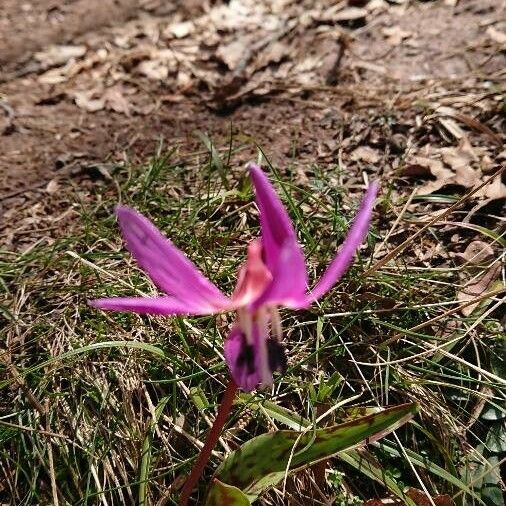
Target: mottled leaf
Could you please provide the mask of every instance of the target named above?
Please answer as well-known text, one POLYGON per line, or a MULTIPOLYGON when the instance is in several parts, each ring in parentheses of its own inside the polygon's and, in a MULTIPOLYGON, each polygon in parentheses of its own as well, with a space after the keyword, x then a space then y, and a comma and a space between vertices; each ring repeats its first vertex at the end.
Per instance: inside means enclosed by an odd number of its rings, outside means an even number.
POLYGON ((233 452, 225 459, 216 472, 216 476, 220 481, 240 488, 252 502, 262 493, 282 480, 287 469, 292 472, 299 470, 346 450, 375 441, 394 430, 407 421, 417 412, 418 407, 414 402, 391 408, 335 426, 303 432, 287 430, 264 434, 252 439, 233 452))
POLYGON ((212 481, 206 501, 206 506, 250 506, 250 502, 246 496, 241 491, 241 490, 235 487, 221 482, 216 478, 212 481))

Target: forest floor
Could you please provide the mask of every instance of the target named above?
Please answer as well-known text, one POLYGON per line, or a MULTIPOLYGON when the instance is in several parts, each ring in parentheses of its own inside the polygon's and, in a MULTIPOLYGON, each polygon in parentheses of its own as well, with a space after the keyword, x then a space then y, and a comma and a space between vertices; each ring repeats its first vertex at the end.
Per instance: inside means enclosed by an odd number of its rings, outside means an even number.
MULTIPOLYGON (((310 188, 317 199, 295 203, 322 228, 304 236, 313 225, 304 225, 303 246, 319 254, 314 270, 336 245, 313 243, 326 227, 324 217, 332 221, 327 232, 341 231, 369 179, 381 182, 380 210, 375 215, 376 247, 369 245, 373 265, 438 216, 399 256, 371 271, 369 286, 354 288, 325 313, 352 315, 354 306, 367 300, 369 315, 387 313, 392 320, 382 339, 389 340, 403 328, 411 328, 467 301, 480 299, 445 316, 441 327, 428 326, 432 337, 459 338, 456 346, 443 349, 458 356, 460 370, 439 370, 434 393, 425 383, 394 400, 422 398, 439 468, 458 478, 459 483, 421 466, 419 475, 403 468, 401 482, 457 504, 467 495, 459 484, 471 482, 472 499, 489 504, 485 484, 496 494, 502 489, 498 473, 504 454, 504 416, 498 416, 473 432, 482 413, 503 406, 504 390, 496 384, 503 340, 480 348, 487 331, 498 337, 502 328, 500 291, 504 285, 505 115, 506 101, 506 2, 502 0, 411 0, 273 1, 49 0, 30 1, 4 0, 0 13, 0 271, 4 300, 0 300, 6 331, 2 337, 0 413, 7 435, 1 461, 0 502, 7 504, 118 504, 135 502, 140 447, 154 404, 135 397, 150 374, 148 364, 136 365, 129 379, 120 380, 118 402, 92 399, 93 373, 112 389, 103 367, 117 356, 90 360, 70 387, 61 370, 47 363, 40 376, 27 372, 26 385, 17 375, 41 362, 94 341, 77 327, 82 318, 65 316, 64 303, 79 308, 110 266, 119 277, 120 241, 110 217, 115 202, 123 198, 157 217, 155 202, 176 213, 169 227, 187 226, 180 243, 195 249, 195 237, 204 238, 206 255, 214 244, 204 230, 223 210, 244 205, 243 197, 227 193, 241 177, 245 162, 257 159, 259 147, 278 175, 295 188, 310 188), (91 472, 69 468, 82 466, 84 457, 68 453, 55 468, 48 437, 35 441, 30 431, 41 432, 40 424, 83 447, 93 430, 92 414, 101 413, 103 426, 109 429, 119 401, 125 406, 114 444, 93 434, 91 472), (205 210, 203 223, 190 213, 211 177, 217 213, 205 210), (80 404, 62 400, 68 394, 98 405, 82 409, 82 427, 75 426, 71 416, 80 404), (435 305, 406 321, 393 317, 397 307, 435 305), (463 462, 472 451, 480 455, 473 479, 462 472, 463 462), (138 410, 142 413, 131 432, 122 430, 138 410), (480 441, 499 433, 496 451, 480 441), (462 391, 449 379, 453 372, 467 385, 462 391), (397 281, 391 265, 409 274, 397 281), (69 294, 68 286, 79 286, 79 300, 69 294), (61 487, 55 476, 73 483, 61 487), (454 277, 438 278, 445 268, 454 277), (451 398, 444 410, 434 406, 451 398), (44 405, 52 415, 36 413, 44 405), (409 283, 409 296, 399 295, 409 283), (35 461, 24 470, 23 459, 35 461), (501 430, 487 424, 503 423, 501 430)), ((162 505, 173 500, 166 490, 177 485, 178 466, 158 455, 150 475, 149 503, 162 505)), ((392 488, 357 487, 343 481, 330 493, 317 479, 321 504, 345 492, 374 504, 393 494, 392 488)), ((420 335, 411 337, 388 357, 419 363, 421 355, 435 360, 425 370, 424 382, 440 366, 439 350, 406 351, 420 335)), ((179 427, 176 414, 166 423, 194 444, 205 433, 207 418, 197 427, 179 427)), ((403 369, 401 362, 391 384, 409 383, 420 371, 403 369)), ((376 363, 376 341, 367 349, 358 348, 360 359, 376 363)), ((95 328, 88 314, 83 326, 105 337, 106 319, 95 328)), ((266 504, 286 504, 279 490, 265 497, 266 504)), ((219 385, 202 387, 210 399, 220 393, 219 385)), ((158 435, 161 446, 173 447, 171 436, 158 435)), ((146 334, 158 345, 155 323, 146 334)), ((290 501, 296 501, 299 484, 292 484, 290 501)), ((260 431, 271 426, 264 419, 254 427, 260 431)), ((294 398, 282 406, 297 410, 294 398)), ((391 370, 378 364, 377 375, 391 370)), ((311 397, 303 386, 299 398, 311 397)), ((186 403, 194 398, 183 388, 186 403)), ((187 418, 198 419, 198 409, 187 418)))

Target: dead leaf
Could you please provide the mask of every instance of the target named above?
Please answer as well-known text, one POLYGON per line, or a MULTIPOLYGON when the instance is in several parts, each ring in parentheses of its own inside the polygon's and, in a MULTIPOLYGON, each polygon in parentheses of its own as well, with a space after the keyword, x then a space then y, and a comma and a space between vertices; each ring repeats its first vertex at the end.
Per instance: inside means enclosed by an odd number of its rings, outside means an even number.
POLYGON ((494 27, 493 26, 489 26, 486 31, 486 35, 493 41, 501 45, 506 45, 506 33, 502 32, 498 30, 494 27))
MULTIPOLYGON (((412 176, 425 176, 429 174, 435 178, 419 187, 417 194, 429 194, 437 191, 446 185, 458 185, 467 189, 475 187, 484 182, 485 177, 481 169, 485 150, 474 148, 465 136, 456 147, 448 147, 436 149, 427 144, 420 151, 425 156, 415 156, 406 165, 404 174, 412 176), (436 158, 440 156, 441 160, 436 158)), ((502 181, 500 177, 496 177, 493 181, 474 194, 476 198, 480 197, 492 200, 506 198, 506 186, 502 181)))
POLYGON ((78 92, 74 92, 74 99, 77 106, 89 112, 96 112, 104 109, 104 108, 130 116, 130 104, 119 87, 113 87, 101 92, 100 90, 96 89, 78 92))
POLYGON ((502 181, 500 175, 497 175, 492 182, 488 184, 476 193, 476 196, 481 197, 487 198, 491 200, 504 199, 506 198, 506 185, 502 181))
POLYGON ((239 65, 244 58, 247 53, 248 42, 244 38, 240 38, 232 41, 228 44, 220 46, 217 50, 216 53, 217 58, 224 62, 230 70, 235 70, 239 65))
POLYGON ((124 114, 127 116, 130 116, 130 105, 128 101, 119 87, 113 87, 107 89, 103 96, 103 99, 107 108, 116 112, 124 114))
POLYGON ((437 191, 447 184, 451 184, 454 179, 454 175, 452 171, 444 167, 443 163, 439 160, 421 156, 415 156, 407 166, 405 170, 407 174, 411 175, 415 174, 420 175, 430 173, 435 179, 427 182, 418 188, 417 194, 429 194, 437 191))
POLYGON ((169 25, 163 33, 164 36, 168 37, 172 36, 179 39, 187 36, 193 32, 195 28, 194 22, 190 21, 186 21, 182 22, 177 22, 169 25))
POLYGON ((395 46, 400 45, 402 41, 412 36, 412 32, 406 31, 401 29, 401 27, 397 25, 382 28, 382 33, 386 38, 388 43, 395 46))
POLYGON ((357 21, 366 18, 368 12, 365 8, 357 7, 346 7, 340 10, 341 2, 334 6, 328 9, 319 16, 319 19, 323 21, 341 22, 348 21, 357 21))
MULTIPOLYGON (((423 491, 413 488, 409 488, 406 494, 409 497, 419 506, 432 506, 431 502, 427 496, 423 491)), ((454 502, 449 495, 437 495, 432 497, 432 502, 437 506, 453 506, 454 502)))
POLYGON ((105 100, 101 97, 97 98, 93 98, 95 94, 95 90, 89 90, 91 91, 74 92, 74 98, 76 105, 80 108, 89 112, 95 112, 103 109, 105 105, 105 100))
POLYGON ((51 179, 53 180, 50 180, 45 189, 46 192, 50 194, 52 194, 58 191, 59 187, 58 183, 56 179, 51 179))
POLYGON ((355 161, 362 161, 370 164, 374 164, 378 162, 381 158, 380 153, 376 150, 368 146, 358 146, 351 154, 351 159, 355 161))
POLYGON ((453 147, 441 148, 440 152, 445 163, 452 168, 455 174, 455 183, 466 188, 470 188, 477 184, 480 180, 481 174, 479 170, 474 170, 471 166, 472 162, 477 162, 478 158, 467 138, 463 138, 457 147, 453 147))
POLYGON ((168 77, 169 71, 168 67, 164 61, 158 60, 143 60, 137 67, 137 72, 147 77, 152 80, 164 80, 168 77))
MULTIPOLYGON (((491 289, 494 282, 499 279, 501 272, 501 263, 496 262, 488 271, 476 280, 473 280, 462 287, 457 294, 457 299, 461 302, 469 301, 478 297, 491 289)), ((476 309, 481 302, 477 302, 461 310, 462 314, 467 317, 476 309)))
POLYGON ((34 57, 45 69, 66 64, 69 60, 81 57, 85 54, 87 50, 86 46, 81 45, 77 46, 71 45, 53 45, 43 51, 35 53, 34 57))
POLYGON ((484 263, 484 262, 493 258, 494 252, 493 248, 488 243, 479 240, 475 240, 468 245, 465 250, 460 256, 467 262, 474 265, 478 265, 484 263))

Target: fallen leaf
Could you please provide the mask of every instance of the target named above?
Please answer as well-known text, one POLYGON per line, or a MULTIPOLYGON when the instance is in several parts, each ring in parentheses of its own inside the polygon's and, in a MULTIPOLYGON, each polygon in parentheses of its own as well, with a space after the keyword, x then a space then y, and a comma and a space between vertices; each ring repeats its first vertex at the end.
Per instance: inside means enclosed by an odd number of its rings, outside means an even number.
POLYGON ((457 147, 453 147, 441 148, 440 152, 445 163, 452 168, 455 173, 455 183, 466 188, 471 188, 479 182, 481 174, 480 170, 474 170, 471 166, 472 162, 477 162, 478 158, 469 142, 466 138, 463 138, 457 147))
POLYGON ((173 36, 179 39, 187 36, 193 32, 195 28, 194 22, 190 21, 186 21, 182 22, 177 22, 169 25, 163 33, 164 36, 173 36))
POLYGON ((401 27, 397 25, 382 28, 382 33, 386 38, 388 43, 395 46, 400 45, 402 41, 412 36, 412 32, 406 31, 401 29, 401 27))
POLYGON ((502 181, 500 175, 497 175, 492 182, 483 187, 481 190, 476 193, 477 196, 487 198, 491 200, 503 199, 506 198, 506 185, 502 181))
POLYGON ((490 25, 486 31, 487 36, 493 41, 497 43, 502 45, 506 44, 506 33, 502 32, 498 30, 494 27, 490 25))
POLYGON ((322 13, 318 18, 322 21, 342 22, 347 21, 356 21, 361 20, 366 18, 368 11, 364 8, 351 6, 340 9, 341 3, 339 2, 338 4, 328 9, 322 13))
POLYGON ((493 258, 494 252, 493 248, 488 243, 479 240, 475 240, 468 245, 465 250, 460 256, 467 262, 474 265, 478 265, 484 263, 484 262, 493 258))
POLYGON ((95 112, 103 109, 105 105, 105 101, 102 97, 96 98, 92 98, 95 94, 95 90, 89 90, 91 91, 74 92, 74 98, 76 105, 80 108, 89 112, 95 112))
POLYGON ((59 187, 58 183, 56 179, 51 179, 53 180, 50 180, 45 189, 46 192, 50 194, 52 194, 58 191, 59 187))
POLYGON ((240 62, 244 59, 246 54, 248 50, 247 49, 249 42, 242 38, 240 38, 225 45, 220 46, 217 50, 216 53, 217 58, 224 62, 230 70, 235 70, 239 66, 240 62))
MULTIPOLYGON (((491 290, 494 283, 496 281, 500 278, 502 264, 496 262, 491 268, 476 280, 473 280, 460 289, 457 294, 457 300, 461 302, 469 301, 478 297, 487 291, 491 290)), ((481 302, 477 302, 461 310, 462 314, 467 317, 476 309, 481 302)))
POLYGON ((163 80, 167 78, 169 73, 169 69, 165 62, 158 60, 143 60, 137 67, 137 72, 147 77, 152 80, 163 80))
POLYGON ((107 109, 130 116, 130 106, 122 91, 117 87, 113 87, 102 92, 96 89, 78 92, 74 92, 74 99, 77 106, 89 112, 96 112, 105 109, 107 109))
MULTIPOLYGON (((481 167, 486 163, 484 151, 473 147, 465 136, 460 141, 458 146, 435 149, 429 145, 424 146, 420 151, 421 155, 412 157, 405 166, 404 173, 409 176, 433 176, 434 180, 428 181, 418 188, 417 194, 429 194, 437 191, 447 185, 458 185, 468 189, 478 186, 484 182, 485 177, 481 167)), ((476 198, 484 198, 492 200, 506 198, 506 186, 498 176, 495 179, 475 193, 476 198)), ((490 173, 490 166, 486 170, 490 173)))
POLYGON ((113 87, 107 89, 103 96, 103 99, 107 108, 116 112, 125 114, 126 116, 130 116, 130 105, 128 101, 125 97, 122 91, 117 87, 113 87))
POLYGON ((415 156, 405 168, 405 173, 409 175, 424 175, 428 174, 432 175, 435 179, 425 183, 417 189, 417 194, 429 194, 437 191, 447 184, 451 184, 454 179, 454 173, 449 169, 445 168, 442 161, 422 156, 415 156))
POLYGON ((453 506, 454 502, 449 495, 440 495, 432 496, 432 503, 429 499, 427 495, 423 491, 413 488, 409 488, 406 494, 409 497, 419 506, 432 506, 433 503, 436 506, 453 506))
POLYGON ((72 45, 53 45, 44 51, 36 52, 33 57, 46 69, 52 67, 63 65, 73 58, 78 58, 84 55, 87 49, 86 46, 80 45, 76 46, 72 45))
POLYGON ((380 153, 376 150, 368 146, 358 146, 351 154, 351 159, 355 161, 362 161, 370 164, 374 164, 378 162, 381 158, 380 153))

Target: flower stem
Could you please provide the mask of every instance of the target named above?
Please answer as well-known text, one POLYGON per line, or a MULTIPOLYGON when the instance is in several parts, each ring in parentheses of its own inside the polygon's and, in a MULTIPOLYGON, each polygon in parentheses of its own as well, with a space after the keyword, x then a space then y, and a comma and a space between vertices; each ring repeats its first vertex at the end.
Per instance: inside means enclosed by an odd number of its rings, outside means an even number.
POLYGON ((194 465, 190 474, 183 487, 180 497, 180 506, 187 506, 191 493, 198 481, 202 473, 214 447, 215 447, 230 412, 236 392, 238 388, 233 379, 230 379, 222 398, 213 426, 211 428, 204 445, 194 465))

